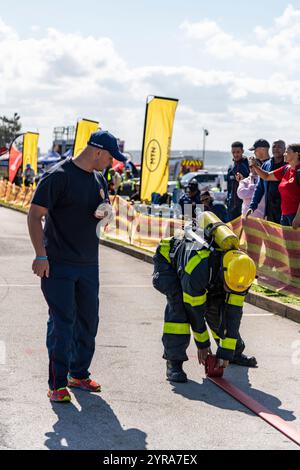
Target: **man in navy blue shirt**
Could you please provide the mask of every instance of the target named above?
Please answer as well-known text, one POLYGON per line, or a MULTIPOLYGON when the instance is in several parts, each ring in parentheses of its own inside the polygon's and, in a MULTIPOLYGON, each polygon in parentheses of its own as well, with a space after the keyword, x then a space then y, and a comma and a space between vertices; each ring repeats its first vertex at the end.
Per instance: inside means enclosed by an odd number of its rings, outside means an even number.
POLYGON ((49 388, 48 397, 54 402, 69 402, 71 398, 67 386, 95 392, 101 392, 101 386, 90 378, 89 368, 94 354, 99 318, 99 270, 98 251, 99 247, 98 228, 99 222, 110 209, 106 181, 100 173, 110 164, 111 156, 120 161, 126 161, 125 156, 120 153, 116 138, 108 132, 99 131, 91 135, 87 146, 77 158, 69 158, 54 166, 42 176, 34 195, 28 217, 28 225, 32 243, 36 254, 32 267, 34 273, 41 278, 41 288, 49 308, 49 317, 47 333, 47 345, 49 357, 49 388), (43 229, 42 220, 45 216, 45 224, 43 229))
MULTIPOLYGON (((260 178, 257 184, 253 198, 247 213, 247 217, 251 215, 256 210, 262 199, 265 195, 265 216, 268 221, 280 224, 281 218, 281 196, 279 190, 279 181, 272 182, 264 181, 260 178)), ((273 143, 272 150, 273 157, 262 164, 262 169, 268 172, 272 172, 286 164, 284 160, 284 155, 286 148, 286 143, 282 140, 278 140, 273 143)))
POLYGON ((227 200, 228 214, 228 221, 232 221, 242 215, 242 207, 243 201, 239 198, 237 194, 237 190, 239 185, 239 179, 241 174, 244 179, 248 177, 250 173, 248 159, 243 156, 244 152, 244 145, 240 142, 233 142, 232 147, 233 164, 229 167, 227 176, 228 190, 227 200))

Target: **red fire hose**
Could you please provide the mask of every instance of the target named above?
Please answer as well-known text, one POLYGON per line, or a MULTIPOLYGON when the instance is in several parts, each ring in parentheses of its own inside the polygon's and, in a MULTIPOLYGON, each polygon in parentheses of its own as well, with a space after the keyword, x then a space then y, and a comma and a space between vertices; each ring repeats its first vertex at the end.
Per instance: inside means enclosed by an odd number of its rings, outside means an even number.
POLYGON ((291 440, 300 446, 300 430, 273 413, 241 390, 223 378, 224 368, 217 368, 217 356, 209 355, 205 365, 205 371, 208 379, 213 383, 219 387, 261 418, 279 431, 291 440))

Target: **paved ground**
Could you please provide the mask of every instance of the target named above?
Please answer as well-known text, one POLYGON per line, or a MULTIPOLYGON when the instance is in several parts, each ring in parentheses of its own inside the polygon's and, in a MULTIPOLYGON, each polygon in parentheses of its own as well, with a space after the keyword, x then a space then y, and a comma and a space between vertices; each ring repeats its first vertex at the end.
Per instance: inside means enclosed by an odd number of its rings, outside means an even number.
MULTIPOLYGON (((164 300, 151 286, 152 266, 107 248, 101 248, 101 323, 92 370, 104 387, 101 396, 76 392, 72 404, 51 406, 46 396, 47 386, 47 353, 44 344, 47 310, 39 288, 39 281, 31 273, 32 250, 27 233, 25 216, 0 207, 0 356, 6 346, 6 360, 0 367, 1 376, 0 395, 0 449, 7 449, 247 449, 297 449, 296 445, 251 413, 204 378, 203 372, 196 362, 194 345, 190 350, 190 360, 186 368, 191 381, 186 385, 172 386, 165 381, 165 365, 161 358, 161 336, 164 300)), ((300 426, 300 365, 292 365, 293 342, 300 340, 299 325, 247 305, 242 330, 250 353, 256 353, 260 364, 259 369, 253 371, 232 366, 226 373, 227 378, 286 420, 300 426)))

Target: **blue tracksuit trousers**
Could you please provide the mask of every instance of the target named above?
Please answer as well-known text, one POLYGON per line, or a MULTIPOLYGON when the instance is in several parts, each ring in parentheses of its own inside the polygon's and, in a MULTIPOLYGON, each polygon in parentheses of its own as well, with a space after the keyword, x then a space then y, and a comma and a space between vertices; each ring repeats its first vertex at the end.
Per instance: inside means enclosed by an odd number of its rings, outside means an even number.
POLYGON ((50 262, 50 277, 41 279, 41 288, 49 308, 49 316, 47 332, 47 345, 49 357, 49 389, 58 389, 66 386, 68 372, 73 378, 84 379, 89 377, 89 369, 95 349, 95 339, 97 334, 99 318, 99 266, 84 266, 72 265, 50 262))

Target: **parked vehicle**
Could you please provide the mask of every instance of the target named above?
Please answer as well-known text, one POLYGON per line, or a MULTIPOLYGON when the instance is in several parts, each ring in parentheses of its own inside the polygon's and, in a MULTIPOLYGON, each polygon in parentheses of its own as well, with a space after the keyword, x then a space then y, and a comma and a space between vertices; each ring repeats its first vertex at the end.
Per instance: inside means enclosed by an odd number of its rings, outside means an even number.
POLYGON ((181 185, 184 190, 192 179, 196 179, 199 185, 199 190, 204 191, 208 190, 209 191, 215 188, 219 188, 220 191, 226 191, 227 185, 226 179, 227 175, 221 172, 210 172, 207 170, 201 170, 197 172, 192 172, 185 175, 181 178, 181 185))

